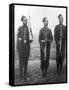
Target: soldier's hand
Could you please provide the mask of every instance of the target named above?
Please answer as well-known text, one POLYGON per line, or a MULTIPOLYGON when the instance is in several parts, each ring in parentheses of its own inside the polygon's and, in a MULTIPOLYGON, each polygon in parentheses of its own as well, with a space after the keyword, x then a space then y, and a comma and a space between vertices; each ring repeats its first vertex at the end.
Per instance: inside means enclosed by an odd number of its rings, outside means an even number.
POLYGON ((28 41, 24 40, 24 44, 25 43, 28 41))
POLYGON ((41 40, 41 43, 45 43, 45 40, 41 40))
POLYGON ((20 41, 23 39, 19 38, 17 39, 20 41))

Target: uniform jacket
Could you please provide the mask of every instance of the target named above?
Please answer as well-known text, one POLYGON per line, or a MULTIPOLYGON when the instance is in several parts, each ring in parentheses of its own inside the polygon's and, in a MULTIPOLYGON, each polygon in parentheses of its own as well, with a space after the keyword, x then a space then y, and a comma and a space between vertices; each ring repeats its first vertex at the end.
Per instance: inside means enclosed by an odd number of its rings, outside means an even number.
POLYGON ((21 26, 20 28, 19 26, 17 37, 17 50, 21 52, 29 52, 30 48, 30 44, 29 35, 29 31, 27 26, 21 26), (24 43, 24 41, 25 40, 28 42, 24 43), (18 38, 21 38, 21 40, 18 40, 18 38))
MULTIPOLYGON (((40 31, 39 36, 39 42, 41 46, 41 40, 47 40, 45 39, 50 40, 52 41, 53 39, 51 30, 48 28, 43 27, 40 31)), ((48 41, 47 43, 50 43, 48 44, 52 43, 48 41)))
MULTIPOLYGON (((54 35, 55 43, 56 41, 56 46, 59 47, 58 43, 60 40, 60 25, 56 25, 54 35)), ((62 36, 63 34, 62 39, 62 46, 65 47, 66 34, 66 26, 62 25, 62 36)))

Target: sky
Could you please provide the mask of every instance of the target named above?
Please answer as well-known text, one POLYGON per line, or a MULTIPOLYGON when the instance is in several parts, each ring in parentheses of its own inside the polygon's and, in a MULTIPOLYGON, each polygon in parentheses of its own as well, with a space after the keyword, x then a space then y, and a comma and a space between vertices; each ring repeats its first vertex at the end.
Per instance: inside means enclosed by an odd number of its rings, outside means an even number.
MULTIPOLYGON (((21 18, 24 14, 28 19, 30 15, 31 18, 30 23, 31 21, 31 26, 34 38, 34 40, 33 44, 36 43, 37 43, 37 44, 34 45, 38 45, 38 43, 39 32, 40 30, 43 26, 43 22, 42 21, 43 17, 47 17, 48 19, 48 26, 51 30, 53 35, 54 35, 54 29, 55 27, 58 23, 58 15, 61 14, 63 15, 64 20, 63 24, 66 25, 66 8, 62 8, 50 7, 40 7, 30 6, 16 5, 15 8, 15 36, 17 36, 17 32, 19 27, 22 26, 21 18)), ((18 37, 15 37, 15 41, 16 39, 18 37)))

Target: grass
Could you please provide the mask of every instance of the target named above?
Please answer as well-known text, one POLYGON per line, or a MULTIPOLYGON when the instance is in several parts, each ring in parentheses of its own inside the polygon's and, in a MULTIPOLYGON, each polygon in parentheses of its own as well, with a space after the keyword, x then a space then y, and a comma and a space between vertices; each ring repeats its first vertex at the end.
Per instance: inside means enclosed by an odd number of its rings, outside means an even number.
POLYGON ((42 77, 42 73, 40 67, 40 50, 39 46, 37 47, 31 47, 31 49, 28 65, 27 75, 30 79, 30 81, 23 81, 25 80, 19 81, 19 63, 18 54, 16 50, 15 51, 15 84, 17 85, 21 84, 19 85, 23 84, 21 85, 30 84, 40 84, 47 83, 45 84, 50 83, 57 83, 66 82, 66 61, 64 61, 63 70, 62 74, 59 76, 56 74, 56 59, 55 61, 56 57, 56 53, 55 44, 52 43, 52 46, 50 50, 50 59, 48 71, 47 77, 45 78, 42 77))
MULTIPOLYGON (((18 85, 24 84, 22 85, 31 84, 40 84, 47 83, 45 84, 50 83, 57 83, 66 82, 66 67, 65 69, 66 65, 65 67, 66 63, 67 62, 64 62, 62 74, 61 72, 61 75, 58 76, 56 73, 56 61, 54 60, 50 60, 49 64, 48 73, 47 71, 47 75, 44 79, 42 76, 42 74, 40 66, 40 60, 35 60, 37 61, 33 60, 35 61, 29 61, 28 64, 27 76, 31 79, 28 81, 24 81, 24 79, 20 81, 19 78, 19 66, 18 62, 16 63, 15 74, 15 84, 18 85)), ((17 61, 18 61, 18 60, 17 59, 17 61)))

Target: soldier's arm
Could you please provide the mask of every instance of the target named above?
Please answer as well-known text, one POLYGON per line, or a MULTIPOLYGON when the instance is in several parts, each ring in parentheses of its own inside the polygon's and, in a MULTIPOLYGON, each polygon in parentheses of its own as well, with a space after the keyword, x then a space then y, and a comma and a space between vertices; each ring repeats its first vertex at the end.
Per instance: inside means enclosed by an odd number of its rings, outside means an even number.
POLYGON ((39 43, 41 46, 41 31, 40 29, 39 36, 39 43))
POLYGON ((18 41, 22 40, 20 33, 20 27, 18 30, 17 36, 17 40, 20 40, 18 41))
POLYGON ((54 39, 56 43, 58 43, 58 39, 57 35, 58 31, 57 33, 57 28, 55 26, 54 35, 54 39))
POLYGON ((19 45, 18 44, 21 39, 20 36, 19 28, 18 30, 17 33, 17 42, 16 47, 18 51, 19 45))
POLYGON ((50 37, 51 43, 53 41, 53 37, 51 29, 50 31, 50 37))
POLYGON ((67 27, 65 26, 64 32, 64 36, 65 44, 66 46, 67 38, 67 27))
POLYGON ((42 40, 42 28, 39 33, 39 44, 42 45, 42 43, 45 43, 45 40, 42 40))
POLYGON ((64 36, 65 40, 67 40, 67 27, 65 25, 65 29, 64 36))

